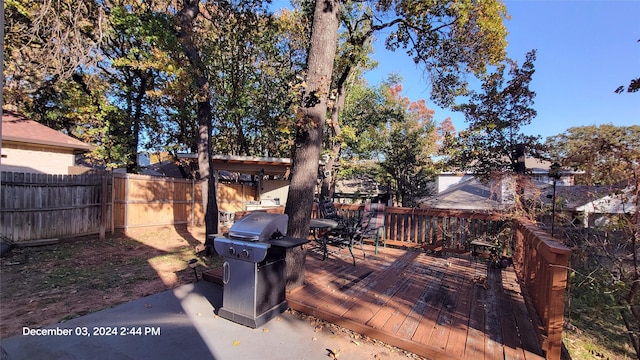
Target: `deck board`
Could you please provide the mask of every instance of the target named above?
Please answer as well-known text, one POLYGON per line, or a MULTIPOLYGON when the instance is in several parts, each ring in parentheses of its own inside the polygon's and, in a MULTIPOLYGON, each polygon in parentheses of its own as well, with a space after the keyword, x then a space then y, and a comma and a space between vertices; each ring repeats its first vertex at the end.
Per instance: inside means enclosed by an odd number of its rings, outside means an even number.
MULTIPOLYGON (((506 344, 503 338, 503 327, 508 329, 513 327, 514 324, 509 322, 512 317, 504 317, 505 309, 502 305, 504 300, 501 296, 502 291, 497 291, 496 287, 501 284, 499 276, 500 270, 493 268, 487 269, 487 283, 491 291, 487 291, 485 325, 485 359, 501 359, 505 358, 512 359, 516 359, 520 357, 516 353, 507 355, 507 348, 502 349, 500 344, 506 344)), ((506 332, 505 335, 513 339, 510 343, 516 344, 518 340, 518 334, 514 332, 506 332)), ((514 349, 519 349, 519 346, 515 346, 514 349)))
POLYGON ((305 285, 287 294, 290 307, 348 328, 427 358, 468 359, 541 359, 543 354, 534 332, 512 268, 502 269, 491 268, 486 261, 466 255, 443 255, 433 256, 416 249, 381 248, 376 256, 373 252, 373 246, 365 245, 366 259, 356 255, 356 267, 352 264, 350 256, 334 255, 323 261, 321 254, 311 252, 307 254, 305 285))
MULTIPOLYGON (((417 249, 382 248, 376 256, 372 246, 365 246, 366 258, 357 255, 355 267, 348 252, 334 253, 323 262, 321 253, 309 251, 307 255, 305 285, 287 294, 290 307, 428 358, 455 359, 541 359, 543 354, 513 269, 497 269, 490 267, 486 261, 466 255, 428 255, 417 249)), ((222 272, 214 270, 203 277, 214 282, 222 272)))
POLYGON ((386 304, 388 300, 392 297, 407 280, 403 275, 404 270, 404 266, 409 265, 413 257, 402 259, 399 264, 390 269, 390 271, 377 274, 368 279, 369 286, 364 287, 360 293, 352 297, 351 301, 351 305, 345 312, 341 314, 345 317, 358 320, 363 319, 369 320, 376 315, 378 309, 386 304))
POLYGON ((465 357, 471 359, 476 358, 481 359, 485 359, 485 334, 484 334, 486 307, 486 290, 489 288, 487 283, 486 274, 487 269, 486 264, 480 263, 476 261, 472 264, 475 265, 471 285, 471 302, 468 317, 469 318, 467 339, 465 349, 465 357))
MULTIPOLYGON (((464 354, 467 335, 468 323, 468 314, 470 310, 470 296, 472 287, 468 284, 462 286, 458 293, 456 294, 457 298, 455 309, 452 313, 451 328, 451 332, 446 344, 445 351, 458 357, 462 358, 464 354)), ((462 282, 468 282, 471 277, 467 275, 467 279, 464 275, 458 278, 462 282)), ((461 272, 465 270, 465 268, 458 265, 452 270, 461 272)))

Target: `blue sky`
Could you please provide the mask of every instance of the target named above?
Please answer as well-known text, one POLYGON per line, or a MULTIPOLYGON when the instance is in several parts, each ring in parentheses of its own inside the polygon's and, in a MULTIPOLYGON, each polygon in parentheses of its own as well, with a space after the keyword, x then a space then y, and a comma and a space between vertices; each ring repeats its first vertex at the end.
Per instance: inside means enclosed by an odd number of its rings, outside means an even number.
MULTIPOLYGON (((540 135, 544 138, 564 132, 568 127, 610 123, 620 126, 640 125, 640 93, 629 93, 617 94, 613 92, 619 85, 627 85, 632 78, 640 78, 640 0, 612 1, 521 1, 505 1, 511 20, 506 21, 508 32, 508 56, 522 63, 526 53, 532 49, 537 49, 537 59, 531 89, 537 93, 534 106, 539 115, 522 131, 529 135, 540 135)), ((457 130, 465 128, 466 124, 461 114, 438 108, 429 101, 429 85, 422 72, 404 52, 391 53, 379 44, 373 57, 379 61, 379 68, 364 75, 370 85, 376 85, 391 73, 399 73, 404 79, 404 95, 413 100, 426 99, 429 107, 436 109, 435 120, 439 123, 447 117, 451 117, 457 130)), ((384 40, 381 33, 378 40, 384 40)))

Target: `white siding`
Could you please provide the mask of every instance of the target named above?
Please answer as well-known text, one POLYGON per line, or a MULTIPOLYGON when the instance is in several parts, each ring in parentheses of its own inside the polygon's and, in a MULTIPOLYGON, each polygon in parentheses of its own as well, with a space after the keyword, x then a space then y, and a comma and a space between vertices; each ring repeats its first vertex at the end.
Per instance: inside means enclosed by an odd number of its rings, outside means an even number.
POLYGON ((267 203, 271 200, 279 199, 279 204, 283 206, 286 204, 287 196, 288 195, 289 181, 283 180, 262 180, 260 184, 260 199, 266 203, 267 203))
POLYGON ((41 146, 35 146, 24 144, 3 141, 2 154, 3 155, 0 166, 0 170, 5 171, 20 171, 33 173, 56 174, 68 174, 70 166, 75 166, 75 156, 72 149, 63 149, 41 146))
POLYGON ((436 182, 436 189, 438 194, 444 191, 450 187, 459 183, 467 180, 473 178, 473 176, 468 174, 459 174, 446 173, 438 175, 436 182))

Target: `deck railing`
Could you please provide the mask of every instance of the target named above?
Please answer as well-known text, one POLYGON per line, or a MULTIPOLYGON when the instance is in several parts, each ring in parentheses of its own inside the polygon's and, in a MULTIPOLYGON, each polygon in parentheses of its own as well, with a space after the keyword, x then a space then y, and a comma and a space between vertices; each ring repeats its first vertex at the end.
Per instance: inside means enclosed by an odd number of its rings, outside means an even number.
POLYGON ((513 260, 518 278, 526 292, 525 300, 531 313, 537 314, 538 319, 531 319, 538 325, 540 341, 548 359, 560 359, 562 344, 562 332, 564 317, 565 294, 567 286, 567 274, 569 258, 571 250, 553 239, 549 234, 541 230, 528 220, 519 218, 515 225, 515 251, 513 260))
MULTIPOLYGON (((386 207, 385 212, 385 237, 387 244, 414 247, 422 247, 428 250, 460 253, 468 251, 470 242, 474 240, 495 241, 504 244, 504 248, 508 250, 512 248, 512 235, 510 221, 500 214, 465 211, 405 208, 399 207, 386 207)), ((336 204, 336 208, 347 218, 356 217, 361 217, 364 209, 363 205, 356 205, 336 204)))
MULTIPOLYGON (((559 359, 561 354, 565 291, 567 284, 567 271, 570 249, 559 243, 526 219, 520 218, 509 218, 503 214, 443 210, 389 207, 385 208, 385 244, 425 248, 432 251, 462 253, 470 251, 470 241, 477 240, 498 243, 502 249, 502 254, 511 257, 531 316, 538 332, 538 337, 548 359, 559 359)), ((364 209, 363 205, 336 204, 336 208, 346 217, 360 217, 364 209)))

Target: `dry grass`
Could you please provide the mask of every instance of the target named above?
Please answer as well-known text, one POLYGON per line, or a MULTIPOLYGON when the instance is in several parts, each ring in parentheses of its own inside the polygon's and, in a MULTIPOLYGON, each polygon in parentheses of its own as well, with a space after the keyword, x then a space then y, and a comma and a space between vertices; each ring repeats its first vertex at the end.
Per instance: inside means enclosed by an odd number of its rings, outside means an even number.
MULTIPOLYGON (((186 228, 165 228, 137 230, 125 234, 114 234, 101 241, 95 236, 67 240, 55 245, 13 249, 11 255, 1 259, 0 266, 0 338, 18 334, 22 326, 46 326, 189 283, 195 280, 193 270, 186 265, 188 261, 197 257, 195 247, 205 241, 204 229, 200 227, 186 228)), ((222 262, 218 257, 199 258, 198 272, 217 266, 222 262)))

